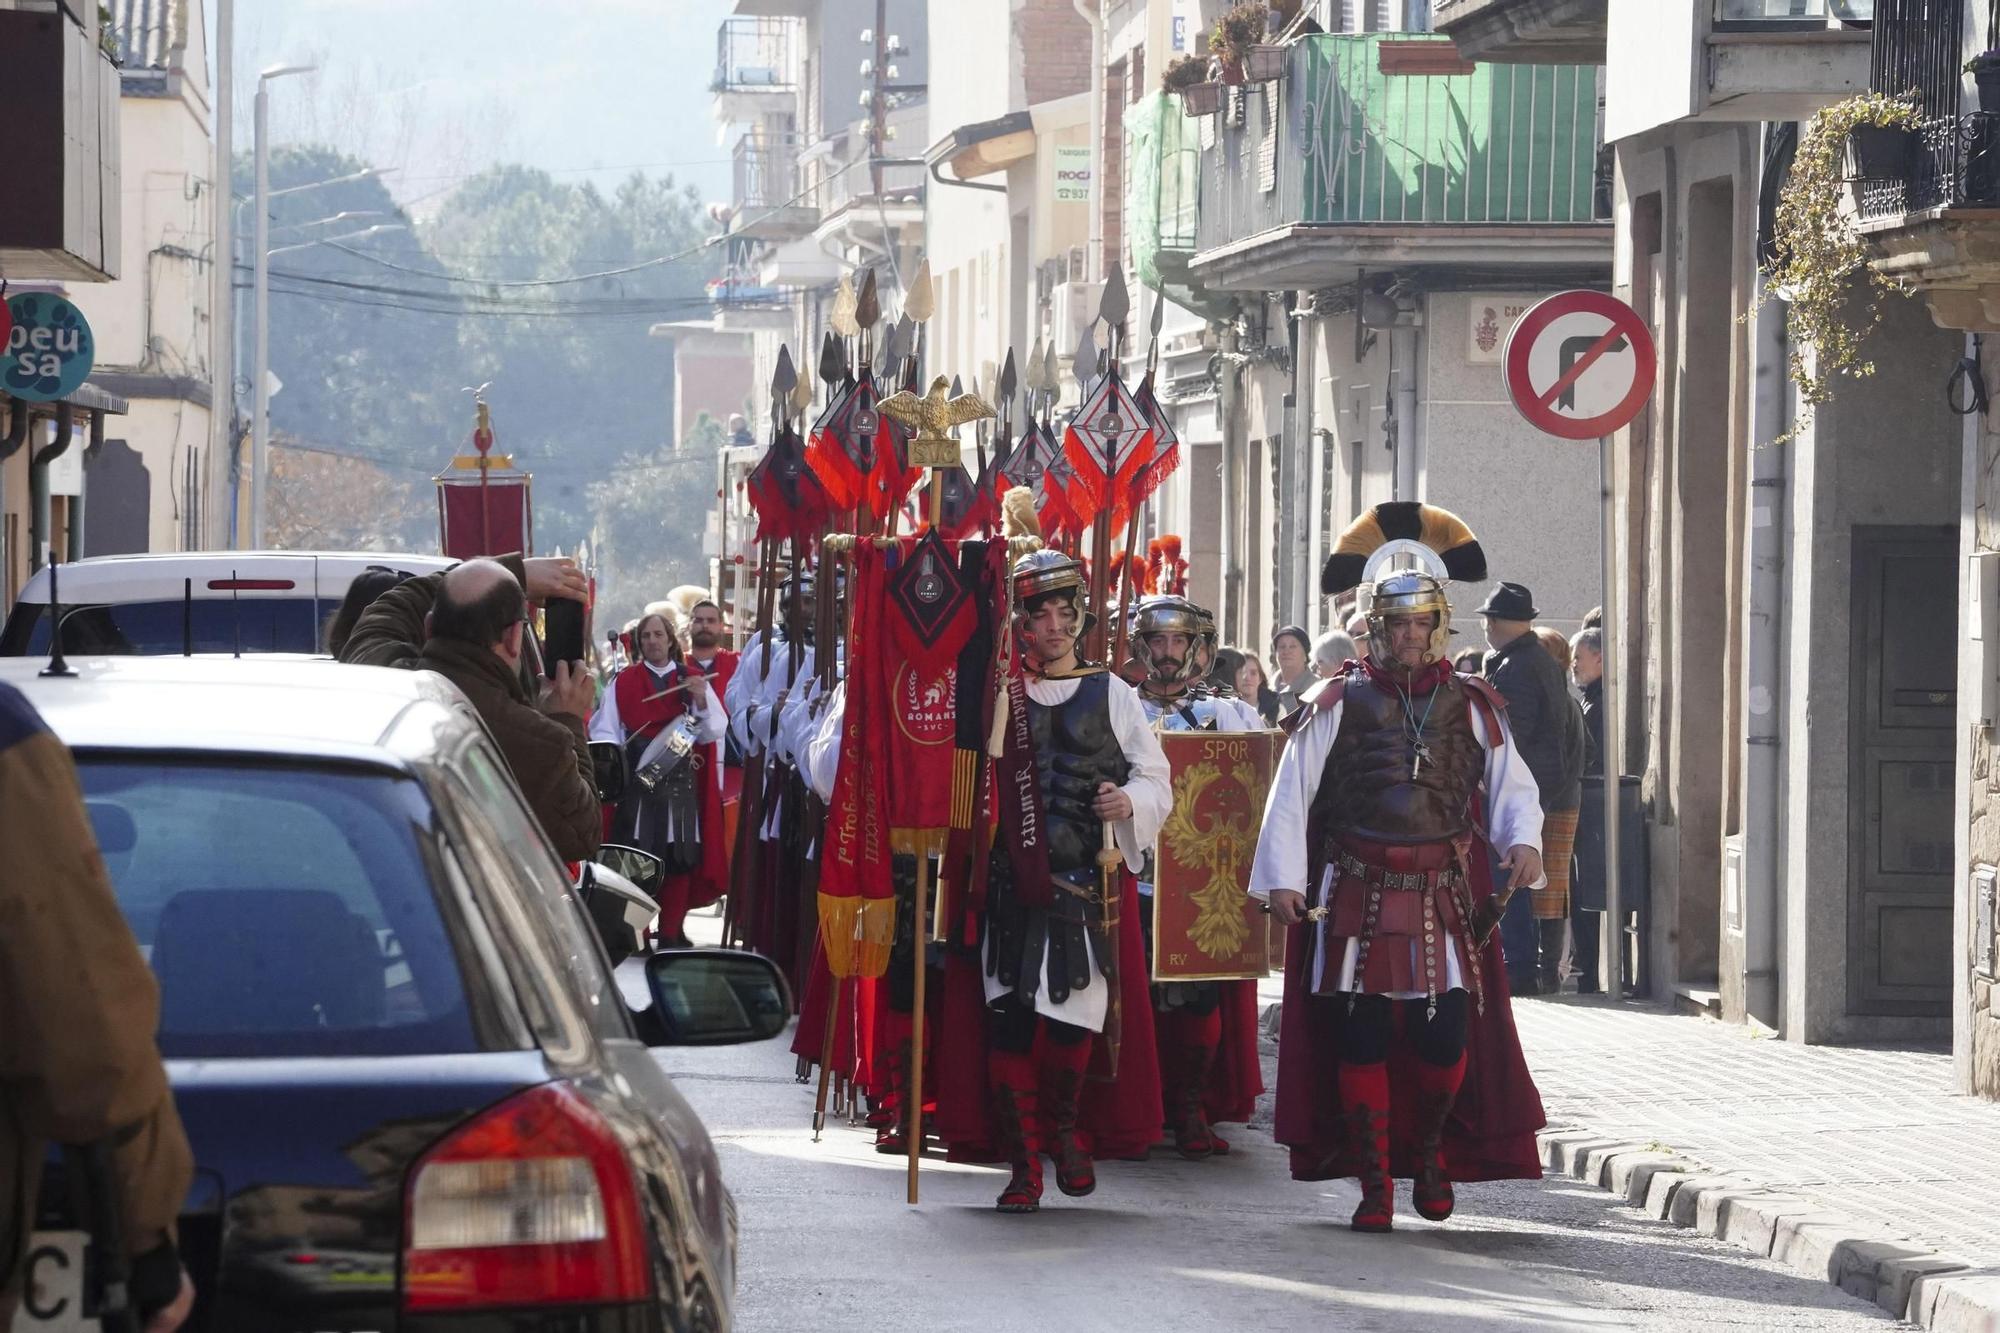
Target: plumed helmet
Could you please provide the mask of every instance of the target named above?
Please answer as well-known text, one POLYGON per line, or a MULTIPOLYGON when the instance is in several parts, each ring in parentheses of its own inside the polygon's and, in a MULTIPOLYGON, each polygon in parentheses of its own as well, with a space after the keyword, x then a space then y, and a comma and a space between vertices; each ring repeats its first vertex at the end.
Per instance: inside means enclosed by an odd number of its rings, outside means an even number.
POLYGON ((1447 580, 1480 581, 1488 578, 1485 554, 1471 529, 1456 514, 1438 507, 1414 502, 1389 502, 1374 506, 1343 532, 1323 572, 1322 590, 1332 596, 1370 582, 1373 586, 1367 606, 1371 650, 1379 659, 1389 656, 1385 619, 1392 615, 1435 613, 1437 618, 1425 656, 1426 663, 1445 657, 1449 649, 1451 608, 1446 593, 1447 580))
POLYGON ((1013 592, 1017 618, 1027 619, 1030 601, 1052 593, 1065 594, 1078 612, 1080 633, 1095 622, 1086 605, 1085 574, 1081 563, 1057 550, 1041 549, 1020 556, 1012 566, 1013 592))
POLYGON ((1163 685, 1181 685, 1206 677, 1212 667, 1217 645, 1216 623, 1211 613, 1185 597, 1174 595, 1153 595, 1142 599, 1133 610, 1131 658, 1143 669, 1147 678, 1163 685), (1171 676, 1162 676, 1156 669, 1149 640, 1152 635, 1173 632, 1187 634, 1191 642, 1185 659, 1171 676))

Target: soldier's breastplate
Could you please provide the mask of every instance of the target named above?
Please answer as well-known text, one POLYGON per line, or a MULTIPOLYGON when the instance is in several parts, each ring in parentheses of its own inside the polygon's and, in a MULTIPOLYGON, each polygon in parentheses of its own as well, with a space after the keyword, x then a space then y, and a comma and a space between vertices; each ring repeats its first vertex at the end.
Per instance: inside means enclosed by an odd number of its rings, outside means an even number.
POLYGON ((1102 845, 1102 824, 1089 810, 1097 785, 1107 781, 1123 787, 1129 777, 1129 766, 1109 715, 1109 674, 1101 673, 1082 678, 1076 691, 1062 704, 1047 706, 1029 701, 1029 717, 1040 787, 1047 818, 1051 870, 1058 873, 1095 867, 1096 854, 1102 845))
POLYGON ((1321 781, 1333 788, 1330 830, 1390 843, 1414 843, 1454 837, 1469 827, 1469 804, 1484 771, 1484 752, 1474 732, 1468 693, 1454 679, 1439 688, 1434 703, 1422 696, 1409 701, 1428 753, 1419 765, 1413 725, 1399 695, 1382 689, 1365 675, 1350 676, 1344 692, 1342 720, 1321 781))
POLYGON ((1188 697, 1171 701, 1157 700, 1141 696, 1149 719, 1162 731, 1218 730, 1218 706, 1213 697, 1188 697))

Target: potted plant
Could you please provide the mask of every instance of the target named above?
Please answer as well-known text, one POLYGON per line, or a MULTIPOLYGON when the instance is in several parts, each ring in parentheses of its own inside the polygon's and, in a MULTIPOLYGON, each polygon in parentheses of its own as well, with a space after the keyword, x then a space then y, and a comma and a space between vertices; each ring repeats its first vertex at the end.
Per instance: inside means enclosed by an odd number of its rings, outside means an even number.
MULTIPOLYGON (((1804 407, 1787 439, 1810 422, 1812 409, 1831 400, 1836 377, 1866 377, 1875 369, 1862 350, 1880 318, 1875 299, 1856 299, 1901 291, 1892 280, 1868 264, 1868 252, 1851 212, 1841 207, 1848 184, 1842 161, 1850 145, 1861 158, 1862 129, 1902 134, 1906 148, 1919 114, 1912 101, 1871 92, 1854 96, 1820 110, 1804 128, 1775 209, 1767 294, 1783 293, 1787 306, 1787 327, 1795 348, 1789 369, 1804 407)), ((1889 168, 1892 176, 1904 170, 1900 162, 1889 168)), ((1881 163, 1862 168, 1863 178, 1881 163)))
POLYGON ((1211 59, 1188 53, 1167 64, 1162 74, 1162 86, 1164 91, 1181 97, 1184 111, 1190 115, 1204 116, 1217 114, 1221 106, 1221 85, 1213 77, 1211 59))
POLYGON ((1984 112, 2000 112, 2000 49, 1990 49, 1973 57, 1965 63, 1964 71, 1972 76, 1978 91, 1980 110, 1984 112))
POLYGON ((1911 126, 1895 124, 1881 125, 1863 123, 1855 125, 1849 134, 1855 177, 1864 180, 1899 179, 1905 175, 1914 141, 1914 130, 1911 126))
POLYGON ((1252 49, 1263 40, 1268 10, 1263 0, 1244 0, 1219 18, 1209 37, 1209 49, 1222 63, 1223 83, 1239 84, 1245 80, 1245 63, 1252 49))

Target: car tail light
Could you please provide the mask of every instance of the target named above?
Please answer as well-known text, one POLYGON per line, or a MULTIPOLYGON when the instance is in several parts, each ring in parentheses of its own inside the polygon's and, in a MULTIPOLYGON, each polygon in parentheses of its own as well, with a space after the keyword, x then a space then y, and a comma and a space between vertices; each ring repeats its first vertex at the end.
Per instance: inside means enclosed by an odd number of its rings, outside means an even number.
POLYGON ((228 579, 210 579, 207 584, 208 589, 214 591, 291 591, 297 587, 293 580, 285 579, 230 578, 228 579))
POLYGON ((405 1197, 404 1307, 416 1311, 643 1301, 652 1294, 648 1250, 636 1186, 621 1145, 602 1116, 567 1084, 544 1084, 508 1099, 457 1129, 422 1157, 410 1174, 405 1197))

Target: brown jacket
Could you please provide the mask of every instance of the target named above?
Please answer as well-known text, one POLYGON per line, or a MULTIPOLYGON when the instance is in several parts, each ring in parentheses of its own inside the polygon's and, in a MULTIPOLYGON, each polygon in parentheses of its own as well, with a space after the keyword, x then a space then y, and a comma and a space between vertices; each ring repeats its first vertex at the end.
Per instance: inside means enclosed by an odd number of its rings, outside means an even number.
POLYGON ((70 754, 17 689, 0 684, 0 923, 0 1173, 0 1329, 8 1326, 19 1286, 47 1144, 81 1145, 113 1137, 122 1220, 131 1254, 145 1254, 169 1236, 192 1179, 192 1155, 173 1103, 154 1040, 159 1018, 158 987, 120 911, 96 845, 70 754))
MULTIPOLYGON (((495 739, 529 805, 561 857, 571 861, 594 859, 602 840, 602 814, 583 718, 537 708, 521 676, 487 648, 437 638, 426 642, 425 621, 444 576, 437 574, 404 582, 377 600, 360 618, 340 658, 343 662, 431 670, 450 680, 467 697, 495 739)), ((502 561, 520 578, 519 560, 511 557, 502 561)))

